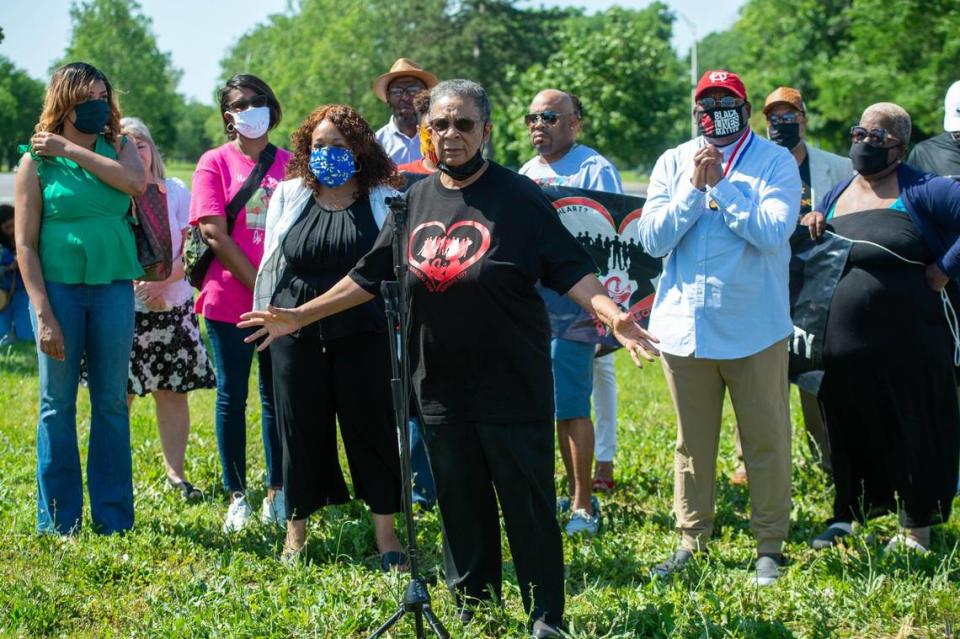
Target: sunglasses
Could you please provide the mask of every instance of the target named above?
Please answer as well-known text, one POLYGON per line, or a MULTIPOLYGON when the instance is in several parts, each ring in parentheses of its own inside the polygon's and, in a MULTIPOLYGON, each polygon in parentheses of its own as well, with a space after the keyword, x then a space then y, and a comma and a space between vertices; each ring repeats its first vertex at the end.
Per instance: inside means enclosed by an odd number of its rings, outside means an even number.
POLYGON ((459 118, 451 119, 444 117, 440 117, 429 121, 430 128, 439 133, 445 132, 452 125, 458 131, 462 133, 468 133, 474 130, 479 121, 467 118, 459 118))
POLYGON ((533 126, 539 122, 542 122, 547 125, 551 126, 556 124, 561 116, 568 115, 573 115, 570 113, 562 113, 551 110, 546 110, 546 111, 535 113, 529 113, 524 116, 524 122, 528 127, 533 126))
POLYGON ((409 97, 414 97, 420 92, 424 90, 424 86, 412 86, 404 88, 398 87, 389 89, 389 95, 394 98, 399 98, 405 95, 409 97))
POLYGON ((733 96, 724 96, 720 99, 708 98, 702 98, 697 100, 697 104, 702 108, 707 110, 717 108, 733 108, 742 105, 744 102, 740 99, 733 96))
POLYGON ((236 112, 244 111, 250 108, 256 108, 268 106, 268 100, 267 96, 258 94, 247 98, 242 98, 233 102, 228 105, 228 110, 236 112))
POLYGON ((883 147, 888 140, 900 142, 899 138, 887 132, 886 129, 878 127, 869 130, 860 126, 852 126, 850 132, 852 141, 858 143, 865 143, 874 147, 883 147))
POLYGON ((782 115, 772 114, 767 117, 768 123, 775 126, 781 124, 791 124, 799 122, 802 113, 798 112, 790 112, 782 115))

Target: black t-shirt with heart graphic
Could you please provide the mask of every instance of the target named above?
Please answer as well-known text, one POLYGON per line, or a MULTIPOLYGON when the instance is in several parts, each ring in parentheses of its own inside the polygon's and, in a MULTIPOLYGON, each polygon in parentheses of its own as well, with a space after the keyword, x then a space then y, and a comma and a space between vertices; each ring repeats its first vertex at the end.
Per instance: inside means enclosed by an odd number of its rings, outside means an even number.
MULTIPOLYGON (((545 306, 534 285, 538 282, 562 294, 595 269, 592 259, 563 225, 547 196, 531 181, 492 162, 478 180, 461 191, 443 188, 438 172, 418 182, 408 190, 408 231, 403 244, 408 257, 412 315, 410 354, 413 385, 425 423, 469 423, 552 422, 554 413, 550 345, 551 332, 545 306)), ((378 295, 381 281, 392 280, 392 220, 389 216, 373 248, 348 275, 369 293, 378 295)))

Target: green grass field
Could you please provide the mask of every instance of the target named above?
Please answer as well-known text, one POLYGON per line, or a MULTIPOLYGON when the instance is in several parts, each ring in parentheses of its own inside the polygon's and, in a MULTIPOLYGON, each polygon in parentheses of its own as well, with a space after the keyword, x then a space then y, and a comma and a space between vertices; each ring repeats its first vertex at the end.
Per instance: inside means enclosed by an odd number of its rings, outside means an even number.
POLYGON ((165 162, 165 166, 167 177, 172 177, 179 178, 186 185, 188 189, 192 186, 192 177, 195 167, 195 163, 177 162, 172 161, 165 162))
MULTIPOLYGON (((213 391, 192 394, 193 430, 188 451, 188 477, 209 492, 207 502, 187 507, 163 485, 162 462, 151 401, 137 401, 131 413, 137 524, 127 536, 99 537, 84 530, 74 544, 35 534, 35 437, 38 384, 34 351, 20 347, 0 351, 0 637, 363 637, 397 607, 405 577, 378 573, 372 526, 360 503, 328 508, 311 522, 306 564, 288 569, 278 562, 283 533, 257 523, 235 538, 220 532, 226 503, 219 486, 219 470, 213 426, 213 391)), ((795 435, 793 528, 787 550, 792 563, 773 588, 759 590, 748 582, 754 549, 748 530, 747 490, 731 486, 724 478, 733 467, 731 410, 725 412, 721 473, 718 479, 719 529, 708 561, 669 583, 650 582, 647 569, 675 546, 676 538, 671 529, 671 469, 674 417, 661 371, 655 365, 636 372, 622 354, 618 355, 621 404, 616 493, 604 500, 605 528, 597 538, 565 542, 569 630, 576 639, 645 637, 720 638, 946 637, 946 623, 960 623, 960 514, 934 532, 934 556, 883 555, 883 540, 896 529, 893 516, 876 521, 846 549, 815 553, 805 544, 829 512, 831 489, 802 444, 802 431, 795 435)), ((432 588, 436 610, 454 637, 525 637, 519 591, 507 556, 504 605, 483 610, 469 627, 459 626, 451 598, 439 583, 432 588)), ((440 525, 434 512, 419 515, 420 539, 430 573, 439 573, 440 525)), ((250 402, 248 438, 249 482, 262 484, 263 466, 256 402, 250 402)), ((89 424, 89 406, 82 390, 79 428, 83 455, 89 424)), ((414 637, 413 624, 403 621, 391 637, 414 637)), ((256 489, 251 498, 258 505, 263 489, 256 489)))

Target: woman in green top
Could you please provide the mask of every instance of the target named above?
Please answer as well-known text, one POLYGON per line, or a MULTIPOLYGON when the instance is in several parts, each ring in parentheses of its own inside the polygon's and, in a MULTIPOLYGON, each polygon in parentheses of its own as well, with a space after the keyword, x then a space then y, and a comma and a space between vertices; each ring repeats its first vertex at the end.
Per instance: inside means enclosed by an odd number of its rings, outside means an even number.
POLYGON ((135 146, 120 137, 120 113, 109 80, 92 65, 71 62, 55 71, 47 88, 39 122, 18 168, 15 185, 17 257, 30 300, 37 339, 40 381, 40 410, 37 441, 38 529, 40 533, 73 534, 80 527, 83 497, 76 423, 76 400, 82 356, 87 358, 91 409, 91 421, 87 465, 88 486, 94 530, 106 534, 126 530, 133 526, 132 469, 126 389, 133 330, 134 299, 131 281, 141 276, 128 211, 131 196, 143 192, 146 178, 135 146))

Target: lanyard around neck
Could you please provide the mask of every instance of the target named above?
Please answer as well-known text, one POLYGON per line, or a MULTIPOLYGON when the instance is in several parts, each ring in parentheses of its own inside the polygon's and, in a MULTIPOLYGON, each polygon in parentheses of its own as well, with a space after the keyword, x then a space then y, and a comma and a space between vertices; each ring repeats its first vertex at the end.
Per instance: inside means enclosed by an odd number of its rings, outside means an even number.
POLYGON ((723 175, 725 178, 745 154, 752 141, 753 133, 749 130, 742 136, 735 146, 729 160, 723 170, 723 175))

